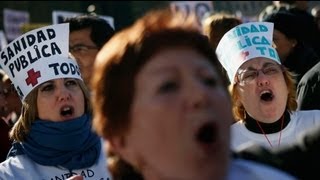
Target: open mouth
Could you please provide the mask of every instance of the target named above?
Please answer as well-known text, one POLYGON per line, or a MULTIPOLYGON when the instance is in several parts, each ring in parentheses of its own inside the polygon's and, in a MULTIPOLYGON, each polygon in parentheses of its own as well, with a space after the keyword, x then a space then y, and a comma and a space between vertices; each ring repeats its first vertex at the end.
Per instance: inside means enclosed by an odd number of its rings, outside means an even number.
POLYGON ((204 145, 209 145, 215 142, 217 138, 217 134, 216 125, 215 127, 214 123, 207 123, 200 127, 196 134, 196 138, 197 142, 198 142, 204 145))
POLYGON ((71 106, 65 106, 61 108, 60 113, 62 116, 67 117, 68 115, 68 117, 73 115, 74 113, 74 108, 71 106))
POLYGON ((260 99, 263 101, 267 101, 266 102, 272 101, 274 97, 272 92, 268 90, 265 90, 267 91, 263 91, 260 95, 260 99))

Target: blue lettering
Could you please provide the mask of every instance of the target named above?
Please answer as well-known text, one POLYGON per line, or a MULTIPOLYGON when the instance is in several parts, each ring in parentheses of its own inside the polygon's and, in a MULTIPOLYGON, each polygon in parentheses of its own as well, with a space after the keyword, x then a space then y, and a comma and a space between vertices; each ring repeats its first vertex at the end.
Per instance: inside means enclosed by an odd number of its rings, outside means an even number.
POLYGON ((260 53, 261 55, 268 56, 271 58, 276 59, 280 61, 279 58, 279 57, 275 49, 272 48, 259 46, 260 47, 256 47, 256 48, 260 53))
POLYGON ((269 55, 274 58, 280 61, 279 58, 278 54, 277 53, 274 49, 270 48, 269 49, 269 55))
POLYGON ((264 45, 271 45, 270 42, 265 38, 267 37, 262 36, 261 40, 261 44, 264 45))
POLYGON ((268 30, 268 28, 264 25, 259 25, 259 28, 260 32, 267 32, 268 30))
POLYGON ((230 40, 240 36, 245 35, 251 32, 252 33, 263 32, 267 32, 268 30, 267 26, 263 25, 261 25, 261 24, 257 26, 258 25, 253 24, 251 25, 250 26, 250 27, 243 26, 241 27, 235 27, 235 28, 232 32, 227 35, 227 36, 230 40))
POLYGON ((258 28, 254 25, 251 25, 251 29, 250 27, 251 32, 259 32, 258 28))
POLYGON ((265 55, 266 47, 256 47, 257 51, 258 49, 262 55, 265 55))
POLYGON ((248 33, 250 33, 250 29, 247 27, 241 27, 241 31, 242 35, 244 35, 248 33))

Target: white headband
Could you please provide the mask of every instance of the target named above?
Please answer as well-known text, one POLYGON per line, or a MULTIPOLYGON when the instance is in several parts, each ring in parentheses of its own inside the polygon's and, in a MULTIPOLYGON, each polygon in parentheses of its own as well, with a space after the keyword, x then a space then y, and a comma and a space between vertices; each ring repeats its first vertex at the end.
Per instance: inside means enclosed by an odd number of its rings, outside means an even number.
POLYGON ((22 101, 23 101, 28 94, 37 86, 49 80, 61 78, 73 78, 82 79, 78 65, 74 59, 69 58, 69 23, 63 23, 44 27, 33 30, 21 36, 12 42, 1 51, 0 58, 0 64, 4 71, 7 73, 15 87, 22 101))
POLYGON ((281 64, 276 50, 272 47, 273 33, 273 23, 265 22, 251 22, 249 23, 244 23, 237 26, 228 31, 222 38, 219 43, 216 50, 217 57, 224 68, 227 71, 228 77, 231 83, 234 83, 236 73, 241 65, 245 62, 254 58, 259 57, 264 57, 275 61, 280 64, 281 64))

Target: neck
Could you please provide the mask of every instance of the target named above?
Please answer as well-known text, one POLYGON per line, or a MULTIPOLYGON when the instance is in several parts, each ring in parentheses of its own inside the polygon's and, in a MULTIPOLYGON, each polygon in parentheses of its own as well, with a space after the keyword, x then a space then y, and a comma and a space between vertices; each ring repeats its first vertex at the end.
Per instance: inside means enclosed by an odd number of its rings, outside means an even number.
POLYGON ((289 123, 290 121, 290 115, 288 111, 285 111, 283 115, 276 121, 272 123, 264 123, 251 117, 250 115, 246 113, 246 117, 244 121, 247 129, 253 132, 262 134, 261 130, 257 122, 257 120, 259 124, 266 134, 269 134, 278 132, 285 128, 289 123), (281 120, 283 116, 283 126, 281 120))

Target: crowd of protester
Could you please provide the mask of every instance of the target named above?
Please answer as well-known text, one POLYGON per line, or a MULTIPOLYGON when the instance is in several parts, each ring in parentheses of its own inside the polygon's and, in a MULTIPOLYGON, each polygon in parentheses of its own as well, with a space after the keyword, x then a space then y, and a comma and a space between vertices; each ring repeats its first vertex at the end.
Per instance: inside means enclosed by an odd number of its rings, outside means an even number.
MULTIPOLYGON (((275 1, 258 14, 256 21, 246 22, 232 13, 214 12, 203 17, 201 27, 195 15, 163 8, 149 11, 128 27, 118 31, 97 15, 82 15, 66 19, 60 24, 46 26, 22 35, 2 49, 0 76, 0 139, 0 179, 110 179, 204 179, 308 179, 316 175, 317 167, 310 163, 320 159, 317 152, 320 148, 320 104, 319 100, 320 76, 320 10, 318 6, 308 8, 307 1, 275 1), (31 34, 54 31, 51 37, 50 53, 37 51, 39 59, 25 66, 21 70, 13 68, 8 61, 15 61, 17 54, 5 56, 10 48, 16 48, 19 40, 31 34), (32 72, 37 81, 26 79, 32 72), (303 166, 300 170, 295 164, 303 166)), ((48 47, 45 33, 34 47, 48 47)), ((21 54, 31 53, 31 47, 21 50, 21 54)))

